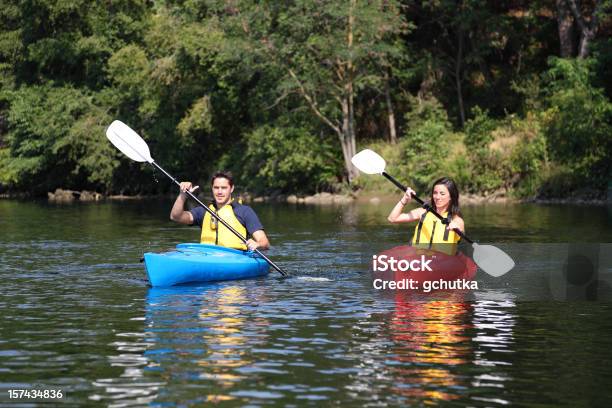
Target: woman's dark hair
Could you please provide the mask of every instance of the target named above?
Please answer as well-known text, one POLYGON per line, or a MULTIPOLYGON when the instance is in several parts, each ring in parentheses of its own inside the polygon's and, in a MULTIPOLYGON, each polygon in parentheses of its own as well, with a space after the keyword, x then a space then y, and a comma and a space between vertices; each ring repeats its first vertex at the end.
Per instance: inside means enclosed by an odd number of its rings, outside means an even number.
POLYGON ((448 189, 450 197, 449 209, 448 210, 449 214, 448 214, 451 219, 456 215, 461 217, 461 213, 459 203, 459 192, 457 187, 455 183, 452 179, 446 177, 442 177, 434 182, 431 189, 430 203, 435 210, 435 206, 433 197, 434 189, 436 185, 444 185, 448 189))
POLYGON ((230 185, 230 186, 234 186, 233 176, 231 172, 227 171, 217 171, 212 175, 211 180, 211 185, 213 185, 215 180, 218 178, 224 178, 228 180, 230 185))

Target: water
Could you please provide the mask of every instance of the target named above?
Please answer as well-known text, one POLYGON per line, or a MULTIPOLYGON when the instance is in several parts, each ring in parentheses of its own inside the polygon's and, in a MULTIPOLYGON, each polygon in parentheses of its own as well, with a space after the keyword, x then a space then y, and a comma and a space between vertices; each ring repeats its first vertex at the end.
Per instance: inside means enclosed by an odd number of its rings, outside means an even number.
POLYGON ((343 207, 256 205, 274 248, 267 254, 291 273, 293 279, 279 279, 273 271, 267 278, 160 289, 148 288, 140 258, 145 250, 164 250, 178 243, 198 240, 198 229, 179 226, 167 221, 171 202, 137 202, 63 205, 0 200, 0 406, 43 406, 50 400, 9 399, 8 389, 62 389, 63 403, 78 406, 198 406, 214 402, 221 406, 405 406, 409 405, 488 406, 525 405, 552 406, 606 406, 612 395, 609 385, 612 378, 612 302, 606 291, 610 247, 593 244, 612 241, 612 215, 606 207, 525 205, 466 207, 464 211, 469 236, 502 245, 518 260, 516 270, 500 281, 479 272, 480 290, 474 292, 386 293, 374 290, 365 263, 377 249, 399 245, 410 236, 410 227, 385 224, 389 205, 358 205, 343 207), (564 267, 558 261, 572 248, 563 242, 585 242, 599 250, 598 293, 593 302, 569 297, 566 286, 559 291, 553 283, 564 267))

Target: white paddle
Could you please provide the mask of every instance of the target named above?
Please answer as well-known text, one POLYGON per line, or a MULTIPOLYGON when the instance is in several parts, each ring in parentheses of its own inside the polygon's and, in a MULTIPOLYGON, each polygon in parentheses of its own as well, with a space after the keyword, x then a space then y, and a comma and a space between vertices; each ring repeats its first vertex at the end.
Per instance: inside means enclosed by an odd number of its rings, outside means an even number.
MULTIPOLYGON (((497 277, 504 275, 514 267, 515 263, 511 257, 499 248, 491 245, 480 245, 468 238, 464 233, 459 230, 454 231, 474 247, 473 258, 476 264, 484 271, 492 276, 497 277)), ((386 162, 382 157, 372 150, 365 149, 355 155, 351 160, 353 164, 362 172, 368 174, 381 174, 404 192, 408 189, 404 186, 391 176, 385 172, 386 162)), ((430 212, 442 221, 445 219, 432 208, 430 208, 430 212)), ((413 198, 422 205, 426 203, 413 193, 413 198)))
MULTIPOLYGON (((158 169, 172 180, 176 184, 180 186, 180 182, 168 173, 152 159, 148 146, 144 140, 133 130, 121 121, 115 120, 111 124, 106 131, 106 136, 114 146, 131 159, 140 162, 147 162, 158 169)), ((187 195, 193 199, 206 210, 209 214, 232 232, 246 245, 247 241, 243 236, 204 204, 190 192, 186 191, 187 195)), ((287 273, 273 262, 259 250, 255 248, 255 252, 260 255, 263 259, 283 276, 287 276, 287 273)))

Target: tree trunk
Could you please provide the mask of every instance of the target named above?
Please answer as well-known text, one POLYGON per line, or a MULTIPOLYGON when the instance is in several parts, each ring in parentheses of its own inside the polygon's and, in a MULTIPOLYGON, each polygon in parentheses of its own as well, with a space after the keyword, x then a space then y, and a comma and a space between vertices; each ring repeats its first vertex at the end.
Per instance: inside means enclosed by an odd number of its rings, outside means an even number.
POLYGON ((397 138, 394 111, 392 101, 390 94, 390 90, 388 69, 385 68, 384 78, 385 94, 385 98, 386 102, 388 119, 389 131, 389 141, 392 145, 397 143, 397 138))
POLYGON ((347 176, 349 183, 353 181, 357 177, 358 173, 357 169, 352 165, 351 159, 355 153, 355 141, 354 132, 352 132, 351 117, 350 111, 351 111, 349 98, 348 97, 343 98, 341 105, 342 109, 343 123, 342 128, 342 132, 339 134, 347 176))
POLYGON ((315 95, 309 93, 297 74, 289 67, 286 68, 289 75, 296 83, 298 92, 306 101, 315 115, 334 131, 338 136, 341 145, 347 178, 349 183, 353 181, 359 174, 358 169, 352 164, 351 159, 356 153, 356 140, 354 106, 354 89, 355 67, 351 59, 353 44, 353 31, 355 20, 353 11, 356 6, 356 0, 351 0, 348 19, 347 36, 347 47, 349 51, 349 57, 346 61, 338 59, 335 63, 337 69, 336 73, 339 83, 341 84, 340 93, 334 98, 341 104, 342 118, 341 122, 326 116, 319 107, 315 95))
POLYGON ((349 183, 357 177, 358 177, 359 173, 358 169, 354 166, 350 160, 356 153, 356 137, 355 130, 354 107, 354 97, 352 83, 350 84, 349 103, 348 130, 347 138, 348 140, 348 144, 350 147, 348 161, 350 162, 349 175, 349 183))
POLYGON ((586 58, 589 56, 590 50, 590 44, 593 38, 595 37, 593 33, 589 32, 587 32, 583 34, 582 33, 581 37, 578 57, 582 59, 586 58))
POLYGON ((354 127, 354 117, 352 105, 352 97, 347 91, 347 95, 343 99, 341 104, 342 108, 342 114, 343 118, 342 131, 339 135, 342 147, 346 170, 349 183, 353 181, 359 174, 357 169, 353 165, 351 161, 352 157, 356 154, 356 141, 354 127))
POLYGON ((356 153, 356 143, 354 113, 354 93, 353 84, 355 75, 352 57, 353 40, 354 16, 353 12, 356 6, 356 0, 351 0, 350 4, 347 34, 347 46, 349 50, 349 56, 347 66, 347 76, 345 86, 345 94, 343 98, 342 110, 343 114, 343 136, 346 147, 345 161, 347 168, 346 167, 349 184, 359 175, 358 171, 352 164, 351 159, 356 153))
POLYGON ((599 22, 598 19, 598 12, 601 5, 601 0, 595 0, 592 15, 589 23, 587 23, 582 13, 576 0, 566 0, 567 3, 572 13, 580 31, 580 41, 578 53, 578 58, 588 58, 590 51, 590 44, 597 34, 599 22))
POLYGON ((572 13, 567 3, 567 0, 555 0, 557 9, 558 32, 560 44, 560 56, 563 58, 570 58, 574 56, 575 49, 574 38, 575 35, 574 30, 574 20, 572 16, 572 13))
POLYGON ((313 112, 338 135, 342 150, 347 176, 349 183, 359 175, 358 170, 352 165, 351 158, 356 154, 356 141, 354 127, 353 94, 353 85, 352 80, 347 80, 344 87, 344 96, 337 98, 340 101, 342 114, 342 124, 337 123, 324 115, 319 109, 315 99, 307 92, 302 83, 292 69, 288 69, 289 75, 294 79, 298 86, 299 93, 307 102, 313 112))
POLYGON ((463 54, 463 49, 464 43, 463 32, 464 31, 460 30, 458 36, 458 45, 456 61, 455 68, 455 73, 456 87, 458 102, 461 124, 462 128, 464 125, 466 120, 465 115, 464 103, 463 101, 461 79, 461 70, 463 54))
POLYGON ((436 82, 436 78, 433 69, 431 61, 428 61, 425 75, 424 75, 417 93, 417 97, 419 101, 424 100, 430 98, 433 93, 433 89, 436 82))

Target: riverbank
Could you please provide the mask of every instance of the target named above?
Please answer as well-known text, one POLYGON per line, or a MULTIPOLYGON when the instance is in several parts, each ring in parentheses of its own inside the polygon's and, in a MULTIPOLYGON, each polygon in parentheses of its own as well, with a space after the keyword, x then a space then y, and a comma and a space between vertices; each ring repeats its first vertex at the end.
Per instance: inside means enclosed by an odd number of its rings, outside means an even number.
MULTIPOLYGON (((375 204, 392 204, 398 200, 401 195, 386 192, 358 191, 358 192, 347 194, 334 194, 325 192, 312 195, 306 195, 302 196, 294 195, 288 195, 252 196, 248 194, 240 195, 244 202, 271 202, 295 204, 312 204, 316 205, 349 204, 355 202, 375 204)), ((608 199, 600 199, 589 196, 576 196, 564 198, 529 198, 523 199, 511 197, 499 192, 487 195, 471 194, 464 194, 459 197, 461 205, 511 204, 529 203, 542 204, 594 205, 601 205, 612 204, 612 195, 609 195, 608 199)), ((421 198, 426 199, 425 195, 421 195, 421 198)))
MULTIPOLYGON (((387 192, 363 191, 352 192, 354 193, 335 194, 324 192, 312 195, 278 194, 259 196, 248 193, 239 193, 238 197, 245 203, 280 203, 314 205, 347 205, 355 202, 375 204, 391 204, 397 200, 400 195, 387 192)), ((540 204, 583 205, 607 205, 612 204, 612 193, 607 195, 607 199, 594 198, 590 195, 559 198, 530 198, 522 199, 514 198, 498 192, 489 195, 465 194, 460 196, 461 205, 511 204, 530 203, 540 204)), ((60 203, 83 202, 99 202, 107 200, 142 200, 156 198, 174 198, 175 194, 147 195, 109 195, 87 190, 79 191, 63 189, 57 189, 53 192, 48 192, 47 199, 51 202, 60 203)), ((22 192, 0 194, 0 199, 24 199, 33 198, 29 194, 22 192)), ((210 197, 200 196, 199 198, 204 201, 210 201, 210 197)))
MULTIPOLYGON (((392 204, 398 200, 399 195, 387 192, 362 191, 351 193, 335 194, 324 192, 312 195, 276 194, 261 196, 254 195, 247 192, 238 194, 239 199, 245 203, 280 203, 314 205, 344 205, 357 202, 375 204, 392 204)), ((465 194, 460 196, 461 205, 512 204, 528 203, 545 204, 592 205, 603 205, 612 204, 612 195, 605 199, 578 196, 563 198, 532 198, 522 199, 514 198, 498 192, 489 195, 465 194)), ((175 198, 174 194, 166 195, 105 195, 97 192, 56 189, 56 191, 47 193, 47 199, 52 202, 66 203, 73 202, 95 202, 107 200, 141 200, 155 198, 175 198)), ((28 199, 28 195, 24 193, 16 193, 14 194, 1 194, 0 198, 13 199, 28 199)), ((200 195, 201 201, 210 201, 209 197, 200 195)))

